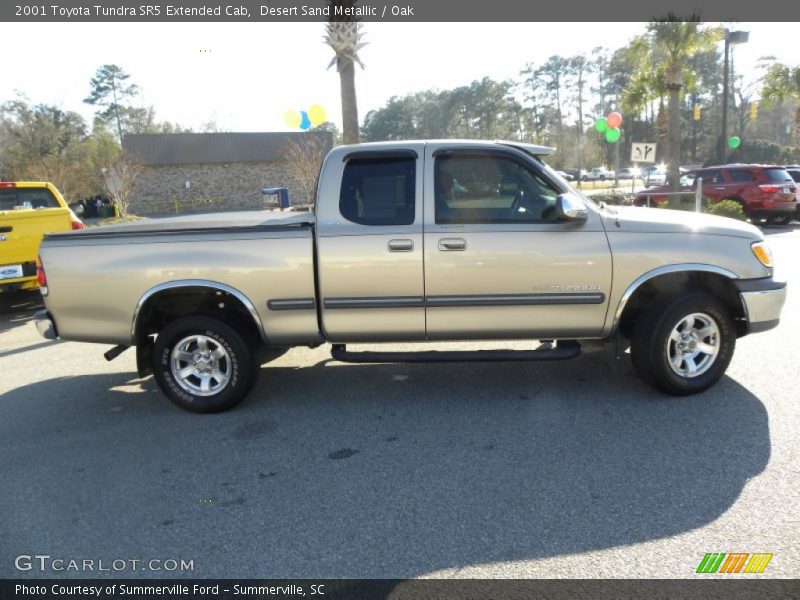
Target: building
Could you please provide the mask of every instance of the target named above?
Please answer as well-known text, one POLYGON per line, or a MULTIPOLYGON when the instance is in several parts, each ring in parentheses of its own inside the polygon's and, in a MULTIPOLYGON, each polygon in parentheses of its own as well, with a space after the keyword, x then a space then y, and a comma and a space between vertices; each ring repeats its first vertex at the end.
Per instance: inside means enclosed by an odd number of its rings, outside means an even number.
POLYGON ((239 209, 259 209, 265 207, 262 188, 288 186, 292 204, 306 204, 313 200, 313 186, 321 158, 333 145, 331 132, 311 132, 283 133, 267 132, 262 133, 190 133, 126 135, 123 140, 123 148, 129 160, 137 165, 137 172, 132 186, 133 191, 128 209, 130 213, 142 215, 239 209))

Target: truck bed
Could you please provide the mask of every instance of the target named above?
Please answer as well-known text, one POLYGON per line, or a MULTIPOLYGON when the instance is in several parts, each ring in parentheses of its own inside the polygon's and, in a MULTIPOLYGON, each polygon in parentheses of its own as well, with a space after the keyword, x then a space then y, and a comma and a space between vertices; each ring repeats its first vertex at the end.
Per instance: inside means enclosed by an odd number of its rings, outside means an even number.
POLYGON ((267 302, 277 298, 315 298, 314 280, 312 216, 308 213, 275 213, 261 211, 199 215, 151 220, 46 236, 40 251, 47 275, 49 308, 56 318, 57 333, 66 340, 129 344, 133 342, 131 317, 142 299, 157 286, 212 283, 226 285, 248 299, 261 321, 271 344, 315 343, 319 336, 315 310, 269 310, 267 302))

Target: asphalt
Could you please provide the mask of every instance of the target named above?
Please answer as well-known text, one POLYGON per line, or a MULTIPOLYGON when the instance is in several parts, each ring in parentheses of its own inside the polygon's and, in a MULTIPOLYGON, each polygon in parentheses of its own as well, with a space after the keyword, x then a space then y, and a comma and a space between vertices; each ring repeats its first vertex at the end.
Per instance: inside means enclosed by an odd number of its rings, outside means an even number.
POLYGON ((777 330, 740 339, 729 373, 708 393, 677 399, 654 392, 635 377, 628 359, 614 361, 607 352, 589 352, 569 362, 414 365, 348 365, 331 360, 328 347, 294 350, 264 368, 252 396, 230 413, 205 416, 184 413, 161 396, 152 379, 137 379, 132 351, 109 363, 102 358, 103 346, 41 340, 29 318, 39 305, 36 293, 0 297, 0 577, 134 576, 139 577, 466 577, 691 578, 706 552, 769 552, 775 555, 762 577, 800 577, 800 460, 797 441, 800 422, 797 347, 800 325, 800 226, 767 230, 778 261, 778 275, 791 282, 783 321, 777 330), (63 559, 193 561, 193 571, 151 571, 126 567, 119 572, 17 571, 14 557, 37 554, 63 559))

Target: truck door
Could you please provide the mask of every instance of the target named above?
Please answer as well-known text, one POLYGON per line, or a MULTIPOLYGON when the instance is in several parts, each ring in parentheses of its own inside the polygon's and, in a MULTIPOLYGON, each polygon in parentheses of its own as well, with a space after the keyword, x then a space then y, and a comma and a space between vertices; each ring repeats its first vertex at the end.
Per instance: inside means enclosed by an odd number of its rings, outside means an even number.
POLYGON ((599 336, 604 323, 611 283, 611 254, 599 214, 592 209, 584 222, 560 222, 555 214, 555 202, 563 184, 555 182, 540 164, 517 149, 492 149, 428 145, 426 149, 426 171, 425 274, 427 335, 429 339, 586 337, 599 336))
POLYGON ((422 219, 424 144, 410 144, 398 150, 367 150, 342 147, 331 152, 323 165, 317 203, 317 255, 319 295, 322 329, 330 341, 387 341, 424 338, 425 330, 422 219))

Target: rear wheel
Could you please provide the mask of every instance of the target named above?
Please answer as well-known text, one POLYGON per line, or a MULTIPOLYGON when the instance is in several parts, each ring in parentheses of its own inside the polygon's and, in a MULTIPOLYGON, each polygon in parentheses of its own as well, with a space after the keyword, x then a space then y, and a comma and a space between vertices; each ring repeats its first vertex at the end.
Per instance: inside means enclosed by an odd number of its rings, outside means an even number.
POLYGON ((155 379, 162 391, 173 403, 188 411, 202 413, 220 412, 231 408, 240 402, 252 388, 258 373, 251 350, 240 334, 218 318, 202 316, 190 316, 178 319, 168 324, 156 337, 153 354, 153 370, 155 379))
POLYGON ((644 310, 635 326, 631 340, 631 354, 633 365, 640 377, 658 389, 673 395, 689 395, 706 390, 720 379, 729 365, 735 346, 736 335, 733 321, 726 306, 715 297, 706 293, 690 293, 652 306, 644 310))
POLYGON ((792 219, 792 215, 788 213, 783 214, 775 215, 769 217, 769 223, 772 225, 785 225, 789 223, 792 219))

